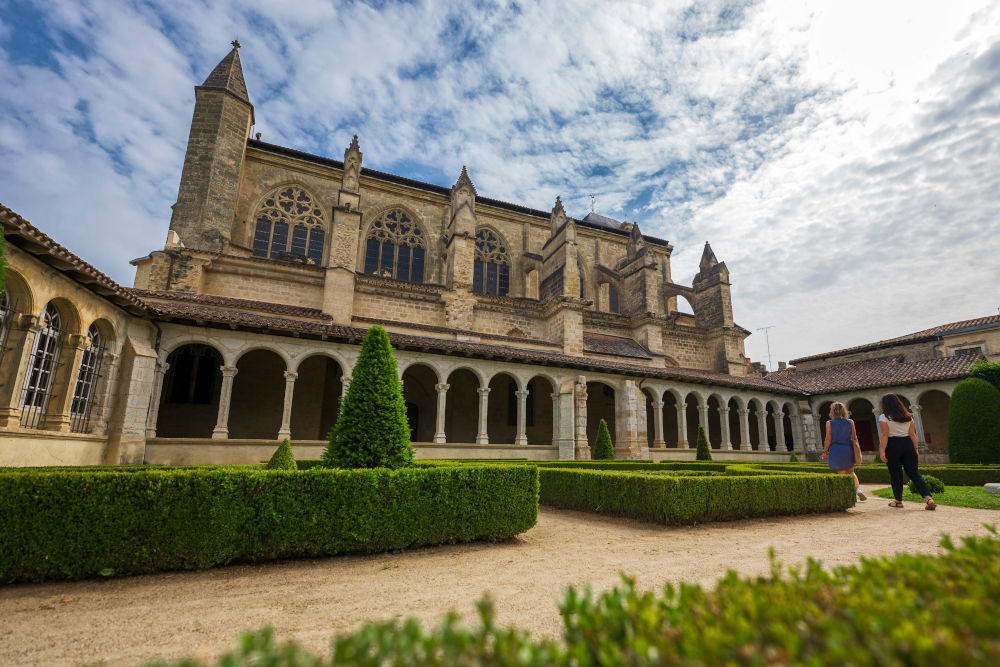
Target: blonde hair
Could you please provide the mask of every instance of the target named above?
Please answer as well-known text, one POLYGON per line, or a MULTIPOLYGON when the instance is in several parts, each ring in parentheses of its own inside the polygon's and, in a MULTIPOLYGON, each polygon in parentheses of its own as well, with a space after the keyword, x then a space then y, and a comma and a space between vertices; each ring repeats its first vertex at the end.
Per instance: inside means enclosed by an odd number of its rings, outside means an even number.
POLYGON ((848 419, 849 415, 846 406, 840 402, 833 402, 830 408, 830 417, 833 419, 848 419))

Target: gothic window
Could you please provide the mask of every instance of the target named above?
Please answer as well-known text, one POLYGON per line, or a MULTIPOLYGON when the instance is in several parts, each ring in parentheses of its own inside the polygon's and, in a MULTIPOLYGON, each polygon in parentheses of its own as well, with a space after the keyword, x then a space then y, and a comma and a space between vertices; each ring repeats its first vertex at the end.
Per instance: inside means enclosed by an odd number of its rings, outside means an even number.
POLYGON ((507 296, 509 289, 510 262, 506 244, 493 231, 483 228, 476 232, 475 259, 473 277, 473 292, 495 296, 507 296))
POLYGON ((70 412, 71 424, 71 432, 87 433, 90 429, 90 417, 93 406, 93 400, 95 387, 100 374, 104 350, 104 341, 96 326, 92 325, 88 331, 90 344, 82 353, 70 412))
POLYGON ((612 283, 608 283, 608 311, 615 314, 620 313, 619 298, 619 294, 616 285, 612 283))
POLYGON ((423 234, 419 226, 403 210, 395 209, 383 214, 371 223, 366 239, 364 272, 369 275, 374 275, 408 282, 419 283, 423 282, 425 252, 423 234))
POLYGON ((320 264, 322 260, 325 234, 323 214, 312 195, 297 186, 288 186, 272 193, 262 201, 255 215, 255 231, 253 241, 253 256, 277 259, 307 259, 314 264, 320 264))
POLYGON ((42 428, 42 418, 45 414, 52 391, 52 383, 57 367, 61 341, 63 334, 61 317, 58 311, 52 304, 48 304, 43 312, 42 319, 43 328, 37 332, 29 361, 20 403, 21 415, 21 426, 28 428, 42 428))

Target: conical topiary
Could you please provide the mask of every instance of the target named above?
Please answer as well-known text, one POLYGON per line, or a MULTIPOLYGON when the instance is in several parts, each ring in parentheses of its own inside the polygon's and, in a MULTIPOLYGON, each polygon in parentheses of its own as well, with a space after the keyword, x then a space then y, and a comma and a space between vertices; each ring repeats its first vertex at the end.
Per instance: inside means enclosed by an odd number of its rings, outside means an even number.
POLYGON ((1000 463, 1000 391, 985 379, 971 377, 963 380, 955 386, 950 400, 948 420, 948 450, 950 462, 977 464, 1000 463))
POLYGON ((703 426, 699 424, 698 430, 696 456, 696 460, 705 461, 712 461, 712 456, 706 434, 703 426))
POLYGON ((597 460, 615 460, 613 444, 606 421, 602 418, 599 423, 598 430, 593 448, 592 459, 597 460))
POLYGON ((790 456, 789 461, 791 463, 796 463, 800 462, 798 458, 794 452, 792 452, 790 456))
POLYGON ((353 369, 351 381, 336 423, 328 436, 329 444, 321 457, 326 467, 353 468, 400 468, 412 464, 414 455, 404 401, 396 363, 387 333, 381 326, 373 326, 363 340, 359 357, 353 369))
POLYGON ((265 465, 265 469, 280 470, 297 470, 297 466, 291 446, 289 441, 286 437, 278 447, 270 459, 265 465))

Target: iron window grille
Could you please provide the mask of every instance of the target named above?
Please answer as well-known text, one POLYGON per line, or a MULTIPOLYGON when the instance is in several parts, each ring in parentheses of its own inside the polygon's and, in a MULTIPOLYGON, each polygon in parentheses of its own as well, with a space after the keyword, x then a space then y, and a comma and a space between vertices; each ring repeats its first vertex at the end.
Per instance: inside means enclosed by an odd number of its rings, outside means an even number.
POLYGON ((35 429, 41 429, 51 396, 53 380, 59 365, 61 343, 65 333, 62 329, 61 317, 55 307, 49 304, 42 315, 45 325, 36 335, 29 363, 29 370, 25 377, 20 404, 21 416, 21 427, 35 429))
POLYGON ((104 341, 96 327, 92 326, 88 332, 91 343, 82 353, 70 411, 70 431, 78 433, 89 433, 91 426, 91 416, 94 405, 94 393, 101 373, 105 347, 104 341))
POLYGON ((6 349, 9 332, 15 310, 10 301, 8 295, 4 292, 0 301, 0 362, 2 362, 6 349))

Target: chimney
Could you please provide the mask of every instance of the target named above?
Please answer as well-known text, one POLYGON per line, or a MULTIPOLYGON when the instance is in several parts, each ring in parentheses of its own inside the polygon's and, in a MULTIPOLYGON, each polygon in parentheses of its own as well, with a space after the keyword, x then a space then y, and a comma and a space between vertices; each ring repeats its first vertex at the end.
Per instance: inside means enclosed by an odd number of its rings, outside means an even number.
POLYGON ((784 370, 786 370, 787 366, 785 361, 779 361, 778 364, 778 369, 779 371, 784 370))

